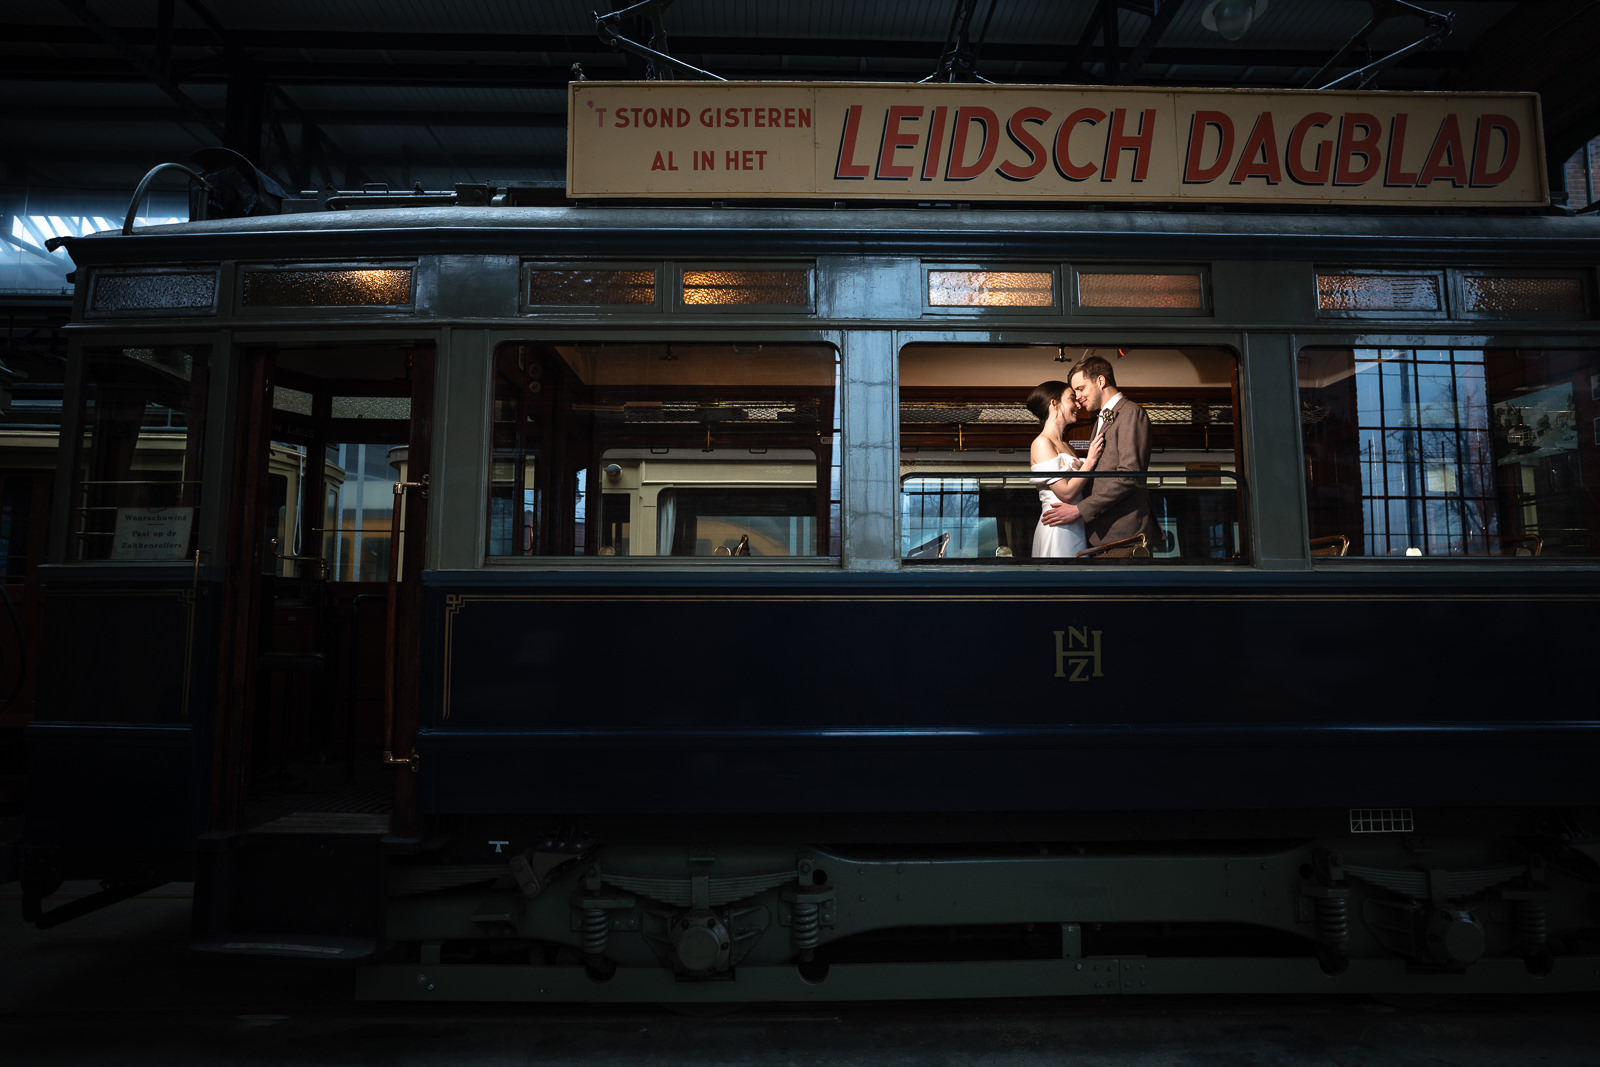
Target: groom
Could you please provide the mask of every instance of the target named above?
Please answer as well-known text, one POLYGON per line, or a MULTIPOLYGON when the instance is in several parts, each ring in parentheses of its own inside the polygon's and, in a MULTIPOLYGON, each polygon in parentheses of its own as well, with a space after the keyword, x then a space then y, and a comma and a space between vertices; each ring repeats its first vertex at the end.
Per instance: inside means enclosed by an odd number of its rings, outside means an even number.
MULTIPOLYGON (((1099 471, 1147 471, 1151 452, 1151 435, 1148 417, 1139 405, 1125 398, 1116 386, 1112 364, 1099 356, 1088 356, 1075 365, 1068 379, 1079 409, 1098 416, 1091 439, 1104 434, 1106 447, 1095 469, 1099 471)), ((1093 478, 1076 504, 1061 503, 1045 511, 1040 521, 1053 527, 1082 519, 1090 548, 1145 532, 1153 545, 1162 535, 1152 517, 1148 493, 1140 477, 1093 478)))

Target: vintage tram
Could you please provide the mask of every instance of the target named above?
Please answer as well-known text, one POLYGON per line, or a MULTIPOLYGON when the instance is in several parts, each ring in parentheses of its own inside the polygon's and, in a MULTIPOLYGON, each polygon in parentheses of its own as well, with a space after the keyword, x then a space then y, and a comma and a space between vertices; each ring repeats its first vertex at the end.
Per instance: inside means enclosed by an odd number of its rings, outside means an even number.
POLYGON ((45 677, 31 742, 25 907, 44 924, 170 879, 195 880, 194 944, 203 951, 359 964, 359 992, 373 998, 718 1001, 1244 991, 1410 993, 1575 991, 1600 988, 1600 729, 1582 677, 1600 598, 1600 219, 1545 212, 1074 210, 1038 205, 576 204, 530 189, 470 189, 418 206, 383 196, 77 239, 72 355, 46 586, 45 677), (1148 483, 1161 536, 1068 560, 1032 560, 1029 389, 1098 354, 1153 424, 1148 483), (103 878, 99 899, 52 903, 56 883, 103 878))

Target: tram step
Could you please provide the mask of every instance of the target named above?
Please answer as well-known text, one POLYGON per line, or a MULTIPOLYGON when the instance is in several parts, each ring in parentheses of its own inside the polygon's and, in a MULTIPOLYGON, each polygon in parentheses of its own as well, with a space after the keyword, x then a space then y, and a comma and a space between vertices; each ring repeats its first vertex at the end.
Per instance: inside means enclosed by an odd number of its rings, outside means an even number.
POLYGON ((383 932, 386 816, 337 812, 294 813, 244 833, 221 835, 203 841, 197 869, 193 946, 202 952, 346 961, 368 958, 383 932))

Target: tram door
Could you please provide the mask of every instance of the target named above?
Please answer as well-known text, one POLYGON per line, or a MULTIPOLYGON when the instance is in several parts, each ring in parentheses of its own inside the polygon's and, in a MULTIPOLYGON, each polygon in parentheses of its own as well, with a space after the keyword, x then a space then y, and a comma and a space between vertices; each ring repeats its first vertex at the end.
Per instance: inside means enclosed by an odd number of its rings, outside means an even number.
POLYGON ((360 812, 370 816, 414 807, 410 774, 395 774, 415 732, 419 580, 426 522, 427 445, 433 362, 432 344, 387 342, 260 347, 243 350, 244 389, 239 478, 230 543, 230 588, 238 604, 230 705, 236 719, 219 731, 217 807, 226 828, 247 828, 287 811, 360 812))

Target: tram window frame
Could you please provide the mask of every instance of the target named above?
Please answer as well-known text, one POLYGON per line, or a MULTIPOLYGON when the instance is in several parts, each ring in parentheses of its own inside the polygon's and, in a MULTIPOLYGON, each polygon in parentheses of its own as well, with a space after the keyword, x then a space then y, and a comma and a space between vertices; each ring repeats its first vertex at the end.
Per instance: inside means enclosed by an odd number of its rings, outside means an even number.
MULTIPOLYGON (((508 339, 497 345, 491 359, 483 560, 492 566, 588 564, 621 556, 639 564, 675 564, 712 555, 749 555, 767 562, 837 565, 840 561, 841 355, 837 345, 826 341, 660 341, 508 339), (769 555, 776 543, 751 533, 749 554, 735 542, 705 555, 662 553, 660 500, 672 490, 740 490, 755 495, 806 493, 816 499, 815 522, 802 542, 826 554, 769 555), (611 499, 620 493, 630 496, 626 513, 611 499), (614 368, 602 369, 609 347, 618 361, 614 368), (679 368, 657 368, 652 356, 679 368), (786 396, 807 407, 782 406, 786 396)), ((754 502, 752 515, 771 515, 771 506, 754 502)))
POLYGON ((730 262, 675 261, 670 264, 671 306, 678 313, 718 315, 758 314, 764 315, 810 315, 815 313, 818 296, 817 266, 815 261, 776 260, 770 261, 754 260, 730 262), (805 304, 766 304, 688 303, 685 298, 685 275, 694 271, 717 272, 801 272, 806 278, 807 298, 805 304))
POLYGON ((191 558, 198 545, 209 502, 205 495, 206 443, 211 418, 209 389, 216 371, 213 345, 201 344, 88 345, 82 353, 79 409, 69 421, 81 429, 74 436, 69 464, 70 496, 66 556, 71 563, 170 564, 191 558), (139 401, 135 449, 126 456, 126 473, 164 470, 159 461, 177 452, 181 461, 177 478, 109 478, 94 476, 114 473, 123 464, 117 455, 101 451, 104 444, 126 440, 126 429, 109 436, 99 430, 102 414, 120 410, 101 396, 108 386, 139 385, 137 364, 144 363, 149 373, 182 380, 172 369, 130 353, 157 350, 176 352, 189 358, 187 406, 179 407, 150 400, 139 401), (155 447, 164 439, 176 439, 176 434, 161 435, 179 415, 183 419, 181 449, 155 447), (161 490, 175 486, 178 504, 154 504, 138 499, 169 495, 161 490), (150 422, 152 408, 165 412, 166 427, 150 422), (89 512, 117 511, 108 521, 95 522, 89 512), (110 503, 95 502, 99 487, 109 487, 110 503), (150 524, 134 533, 141 509, 150 524), (134 373, 111 374, 119 366, 134 373), (147 429, 152 440, 141 448, 147 429), (145 465, 135 465, 142 450, 145 465), (99 544, 107 546, 104 552, 92 549, 99 544), (118 546, 125 525, 128 533, 118 546))
MULTIPOLYGON (((900 477, 897 493, 898 552, 902 565, 1066 565, 1157 562, 1166 565, 1248 565, 1251 536, 1242 421, 1239 353, 1230 346, 1198 339, 1193 344, 1085 344, 1045 341, 997 343, 976 339, 966 342, 909 341, 899 350, 900 386, 895 406, 900 477), (1030 478, 1029 449, 1040 427, 1024 404, 1039 381, 1063 380, 1082 356, 1095 353, 1126 369, 1119 352, 1135 357, 1141 350, 1194 372, 1192 381, 1164 385, 1124 375, 1117 385, 1148 412, 1204 405, 1206 416, 1181 427, 1171 420, 1152 419, 1153 434, 1167 437, 1167 452, 1153 452, 1146 484, 1162 539, 1146 546, 1150 557, 1032 558, 1032 534, 1040 514, 1038 488, 1030 478), (985 408, 976 423, 920 421, 929 428, 922 443, 908 444, 907 404, 985 408), (926 501, 937 498, 940 507, 954 497, 961 514, 927 523, 926 501), (1194 514, 1162 506, 1189 486, 1196 491, 1194 514), (1201 528, 1215 519, 1217 491, 1233 494, 1219 530, 1201 528), (1211 436, 1223 424, 1212 415, 1219 408, 1227 408, 1227 441, 1213 445, 1211 436), (920 374, 908 372, 908 358, 921 351, 931 362, 920 374), (1217 553, 1183 554, 1194 539, 1218 547, 1217 553), (963 358, 973 368, 971 380, 963 382, 963 358), (1035 380, 1022 385, 1027 372, 1036 371, 1035 380), (962 425, 984 426, 970 435, 962 425), (1016 409, 995 415, 988 408, 1016 409)), ((1075 424, 1069 441, 1080 455, 1086 450, 1095 421, 1087 416, 1075 424)))
POLYGON ((224 287, 220 265, 205 264, 186 264, 181 266, 122 269, 95 268, 90 271, 88 288, 83 307, 83 318, 88 319, 124 319, 216 316, 224 287), (107 280, 125 278, 148 280, 165 276, 186 276, 209 277, 211 281, 211 298, 209 304, 188 306, 151 306, 132 308, 103 308, 96 306, 102 283, 107 280))
POLYGON ((565 311, 591 311, 602 310, 608 315, 660 314, 667 307, 669 286, 663 282, 670 274, 667 264, 660 261, 598 261, 582 262, 529 259, 521 263, 519 274, 518 310, 521 315, 544 315, 559 314, 565 311), (647 271, 651 273, 654 298, 651 303, 619 303, 600 301, 590 301, 566 303, 534 303, 531 298, 531 287, 534 273, 544 271, 600 272, 605 271, 647 271))
POLYGON ((1212 288, 1209 271, 1205 266, 1180 264, 1166 265, 1144 265, 1134 268, 1117 264, 1076 263, 1068 265, 1066 272, 1067 282, 1065 294, 1070 315, 1091 317, 1122 316, 1134 313, 1144 316, 1187 318, 1208 318, 1214 315, 1212 288), (1194 308, 1153 306, 1145 304, 1086 305, 1081 302, 1081 280, 1085 275, 1153 276, 1160 277, 1193 276, 1198 278, 1199 306, 1194 308))
POLYGON ((1312 272, 1312 299, 1317 319, 1364 319, 1379 318, 1389 320, 1434 320, 1450 317, 1452 307, 1457 306, 1457 295, 1446 270, 1408 269, 1373 269, 1344 265, 1335 266, 1319 265, 1312 272), (1319 278, 1337 276, 1431 279, 1435 284, 1440 306, 1433 309, 1375 308, 1323 308, 1321 304, 1319 278))
POLYGON ((922 315, 927 316, 971 317, 1001 314, 1021 317, 1044 316, 1059 316, 1066 313, 1060 264, 1054 263, 948 261, 923 261, 920 266, 922 315), (1046 275, 1050 278, 1051 302, 1047 305, 971 304, 933 304, 933 275, 937 272, 1046 275))
POLYGON ((1593 561, 1600 557, 1600 502, 1584 502, 1584 455, 1600 453, 1600 441, 1590 441, 1586 419, 1599 416, 1600 345, 1530 343, 1487 345, 1477 339, 1366 338, 1306 342, 1296 353, 1308 536, 1315 565, 1345 566, 1352 560, 1398 567, 1421 559, 1437 563, 1505 565, 1509 561, 1593 561), (1562 447, 1560 408, 1572 408, 1571 448, 1562 447), (1528 429, 1525 413, 1535 409, 1549 421, 1528 429), (1345 544, 1318 552, 1314 547, 1342 537, 1345 544), (1442 448, 1437 462, 1428 460, 1431 446, 1442 448), (1390 382, 1401 394, 1391 398, 1390 382))
POLYGON ((232 290, 232 308, 234 315, 242 319, 280 317, 289 314, 320 318, 346 315, 411 317, 417 313, 423 272, 419 260, 413 259, 294 263, 268 263, 240 262, 233 271, 232 290), (404 303, 382 304, 247 304, 245 297, 246 284, 253 275, 282 275, 298 273, 323 273, 401 270, 409 272, 409 299, 404 303))

